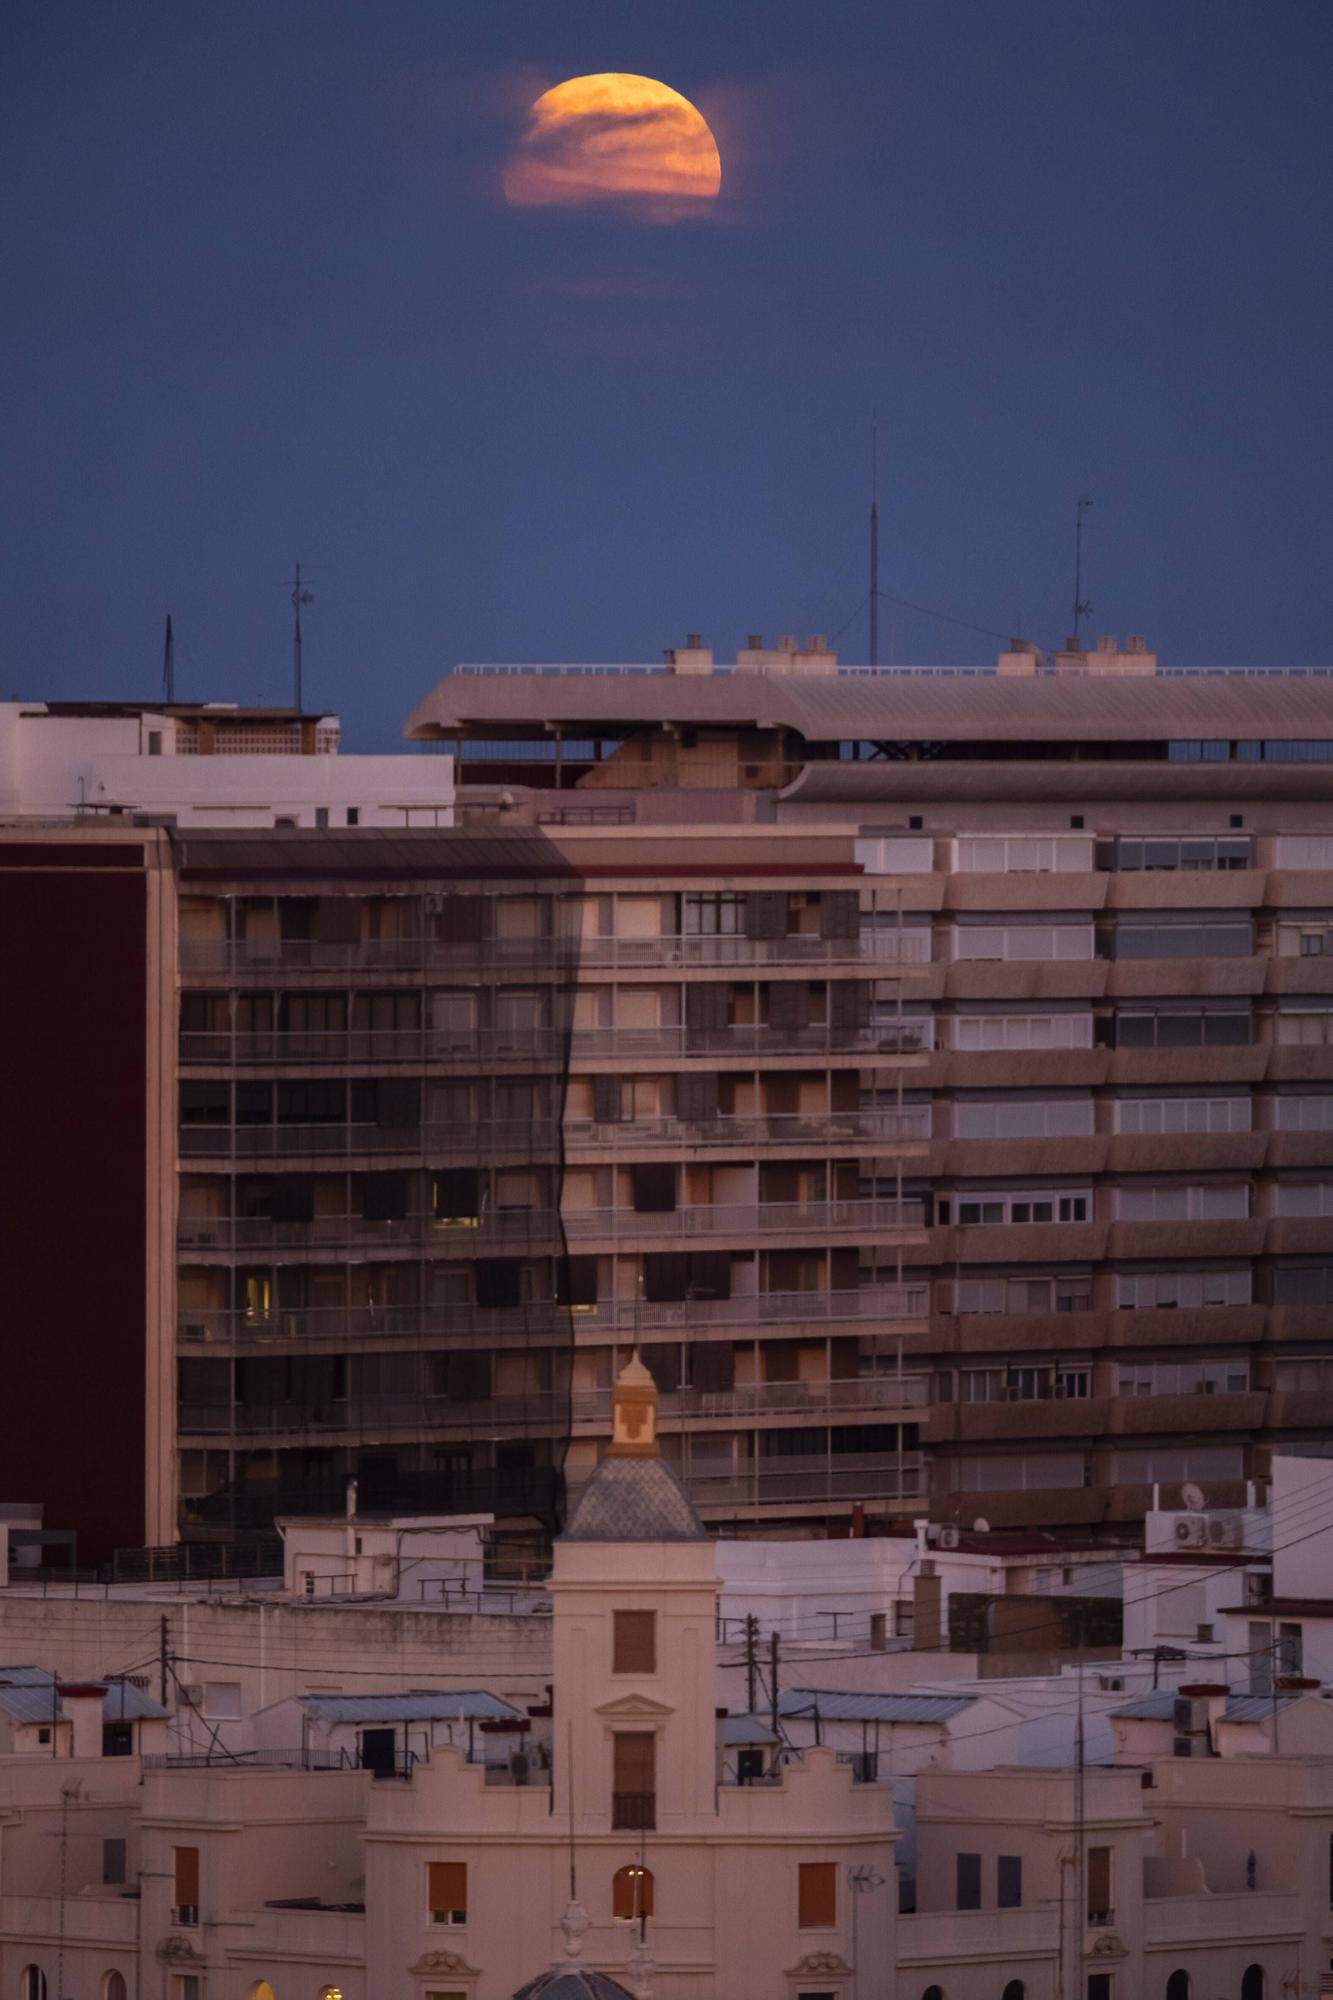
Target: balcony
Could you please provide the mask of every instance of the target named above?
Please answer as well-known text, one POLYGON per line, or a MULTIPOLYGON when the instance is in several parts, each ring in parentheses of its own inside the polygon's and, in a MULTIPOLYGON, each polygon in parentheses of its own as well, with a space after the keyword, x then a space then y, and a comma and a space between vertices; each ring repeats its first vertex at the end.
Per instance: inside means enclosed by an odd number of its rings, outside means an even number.
MULTIPOLYGON (((271 1404, 182 1403, 177 1411, 179 1432, 194 1436, 246 1435, 319 1431, 392 1430, 473 1433, 479 1428, 505 1433, 533 1427, 544 1434, 563 1435, 570 1427, 594 1434, 611 1432, 612 1394, 610 1388, 569 1394, 547 1391, 464 1400, 442 1395, 355 1396, 323 1402, 290 1400, 271 1404)), ((927 1376, 889 1374, 840 1380, 745 1384, 721 1392, 685 1387, 660 1395, 659 1423, 664 1433, 712 1421, 732 1423, 787 1417, 813 1420, 857 1414, 891 1415, 925 1411, 930 1398, 927 1376)))
POLYGON ((613 1792, 612 1797, 612 1830, 639 1831, 651 1831, 655 1829, 655 1792, 613 1792))
POLYGON ((804 1026, 779 1026, 759 1021, 706 1027, 679 1022, 640 1027, 600 1026, 574 1029, 548 1024, 517 1027, 439 1026, 399 1029, 335 1029, 319 1031, 182 1031, 178 1040, 181 1063, 231 1067, 323 1064, 346 1068, 372 1063, 453 1065, 485 1061, 563 1068, 569 1059, 720 1057, 863 1052, 885 1055, 918 1055, 930 1050, 932 1021, 926 1016, 868 1023, 814 1023, 804 1026))
POLYGON ((445 1347, 527 1345, 534 1335, 546 1335, 550 1346, 568 1345, 572 1336, 579 1345, 593 1345, 617 1337, 674 1331, 691 1338, 757 1331, 761 1328, 876 1322, 876 1331, 925 1317, 930 1300, 928 1284, 870 1285, 843 1291, 768 1292, 731 1297, 657 1302, 636 1298, 608 1299, 570 1309, 549 1298, 510 1308, 488 1308, 469 1303, 424 1305, 402 1304, 281 1309, 262 1315, 219 1307, 182 1307, 177 1333, 183 1347, 218 1344, 262 1346, 308 1343, 335 1348, 365 1340, 427 1341, 445 1347))
POLYGON ((696 1506, 705 1511, 771 1508, 777 1506, 817 1507, 834 1505, 844 1509, 859 1500, 905 1500, 921 1498, 925 1491, 925 1474, 920 1452, 906 1450, 899 1460, 898 1454, 836 1454, 825 1460, 771 1458, 736 1462, 726 1469, 706 1470, 693 1466, 683 1468, 683 1482, 696 1506))
POLYGON ((180 965, 186 978, 237 974, 282 977, 297 971, 341 975, 416 972, 505 974, 509 972, 610 970, 826 965, 865 961, 880 965, 927 963, 931 956, 931 936, 926 927, 861 931, 856 937, 828 939, 807 935, 761 938, 668 934, 644 937, 513 937, 468 941, 446 941, 427 936, 335 943, 293 939, 181 940, 180 965))
POLYGON ((482 1161, 508 1156, 527 1161, 556 1160, 561 1142, 571 1149, 621 1152, 640 1147, 732 1149, 798 1145, 821 1149, 858 1145, 922 1144, 930 1139, 930 1106, 921 1104, 786 1114, 763 1114, 692 1120, 663 1117, 619 1121, 528 1119, 423 1124, 413 1129, 337 1122, 314 1125, 186 1125, 180 1128, 180 1153, 187 1157, 253 1156, 294 1157, 312 1154, 411 1153, 432 1160, 482 1161))
POLYGON ((925 1210, 920 1200, 833 1200, 797 1202, 698 1205, 662 1212, 613 1207, 569 1210, 541 1209, 490 1210, 467 1222, 440 1219, 429 1213, 384 1220, 354 1216, 317 1217, 305 1223, 261 1218, 181 1217, 176 1238, 181 1249, 248 1252, 298 1248, 313 1253, 324 1247, 340 1254, 355 1248, 404 1249, 436 1256, 487 1254, 507 1248, 560 1247, 563 1234, 570 1244, 735 1237, 741 1239, 787 1233, 839 1236, 849 1231, 877 1236, 922 1230, 925 1210))

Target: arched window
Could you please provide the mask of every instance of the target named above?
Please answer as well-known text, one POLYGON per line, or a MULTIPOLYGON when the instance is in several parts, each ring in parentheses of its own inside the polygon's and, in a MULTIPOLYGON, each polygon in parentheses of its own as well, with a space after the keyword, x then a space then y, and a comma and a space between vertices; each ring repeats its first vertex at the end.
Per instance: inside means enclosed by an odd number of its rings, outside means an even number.
POLYGON ((47 2000, 48 1986, 45 1973, 35 1964, 31 1964, 22 1971, 20 1986, 21 2000, 47 2000))
POLYGON ((1190 2000, 1191 1984, 1188 1973, 1183 1969, 1177 1969, 1169 1976, 1166 1987, 1165 2000, 1190 2000))
POLYGON ((1003 1990, 1002 2000, 1025 2000, 1026 1989, 1022 1980, 1013 1980, 1008 1982, 1003 1990))
POLYGON ((619 1920, 636 1921, 642 1917, 651 1917, 654 1913, 654 1880, 652 1872, 636 1863, 619 1868, 613 1879, 613 1917, 619 1920))
POLYGON ((1241 1985, 1241 2000, 1265 2000, 1266 1981, 1263 1967, 1256 1963, 1248 1966, 1243 1975, 1241 1985))
POLYGON ((343 2000, 343 1993, 341 1987, 329 1985, 322 1988, 318 2000, 343 2000))
POLYGON ((249 1989, 248 2000, 275 2000, 274 1990, 267 1980, 260 1980, 249 1989))
POLYGON ((124 1975, 117 1970, 111 1970, 105 1976, 103 1984, 103 2000, 127 2000, 128 1989, 124 1975))
POLYGON ((944 2000, 943 1989, 937 1984, 933 1984, 926 1989, 922 1996, 922 2000, 944 2000))

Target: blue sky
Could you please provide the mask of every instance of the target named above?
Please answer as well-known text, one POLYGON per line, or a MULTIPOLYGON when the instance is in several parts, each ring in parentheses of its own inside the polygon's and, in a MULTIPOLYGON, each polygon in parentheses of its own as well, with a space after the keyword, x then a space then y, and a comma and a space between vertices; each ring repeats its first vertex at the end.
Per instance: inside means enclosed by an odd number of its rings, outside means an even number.
MULTIPOLYGON (((343 712, 351 747, 391 748, 410 705, 454 660, 647 659, 697 629, 726 654, 751 630, 837 631, 844 658, 862 658, 869 413, 880 412, 883 587, 975 625, 1058 642, 1069 624, 1074 499, 1090 492, 1086 579, 1094 631, 1143 631, 1169 661, 1310 663, 1333 657, 1323 579, 1333 490, 1333 279, 1328 79, 1333 70, 1333 10, 1309 0, 1020 0, 708 0, 123 0, 11 0, 0 29, 0 394, 0 695, 113 697, 156 689, 164 612, 174 613, 182 696, 245 700, 288 697, 291 561, 313 570, 306 652, 308 699, 343 712), (683 91, 709 116, 723 157, 723 196, 705 216, 663 226, 614 212, 506 209, 499 176, 532 97, 561 79, 600 69, 642 72, 683 91)), ((944 621, 886 607, 880 651, 923 662, 989 658, 993 640, 944 621)))

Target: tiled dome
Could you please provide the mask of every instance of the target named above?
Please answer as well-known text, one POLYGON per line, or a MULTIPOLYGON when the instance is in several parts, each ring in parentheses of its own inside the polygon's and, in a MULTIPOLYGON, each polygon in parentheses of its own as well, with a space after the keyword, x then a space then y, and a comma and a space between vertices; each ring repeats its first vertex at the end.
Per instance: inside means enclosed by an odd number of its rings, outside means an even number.
POLYGON ((604 1542, 665 1542, 700 1541, 709 1539, 689 1498, 668 1466, 658 1457, 608 1457, 600 1462, 584 1489, 562 1538, 567 1541, 604 1542))
POLYGON ((590 1969, 564 1967, 548 1971, 526 1985, 514 1996, 514 2000, 633 2000, 633 1995, 617 1981, 607 1975, 590 1969))

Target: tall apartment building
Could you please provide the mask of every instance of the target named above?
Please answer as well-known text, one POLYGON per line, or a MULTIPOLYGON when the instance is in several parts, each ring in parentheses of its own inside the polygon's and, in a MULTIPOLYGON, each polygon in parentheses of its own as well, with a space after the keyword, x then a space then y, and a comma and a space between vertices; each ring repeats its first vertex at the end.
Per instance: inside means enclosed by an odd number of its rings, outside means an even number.
POLYGON ((658 1381, 663 1448, 706 1521, 820 1532, 863 1512, 1121 1533, 1192 1483, 1226 1505, 1265 1475, 1273 1441, 1318 1436, 1333 1412, 1333 951, 1333 683, 1318 678, 1158 675, 1143 648, 1041 664, 1017 651, 991 676, 840 673, 826 647, 754 646, 726 673, 693 644, 659 671, 455 672, 424 699, 408 729, 454 750, 460 825, 454 832, 0 829, 0 907, 32 946, 9 993, 22 1149, 9 1148, 21 1327, 34 1330, 3 1425, 13 1494, 96 1533, 76 1484, 58 1485, 40 1429, 54 1396, 88 1393, 80 1478, 107 1473, 125 1501, 103 1542, 248 1530, 284 1511, 325 1511, 356 1476, 362 1511, 479 1508, 546 1525, 587 1478, 609 1435, 611 1381, 636 1347, 658 1381), (58 951, 73 924, 99 968, 98 1005, 68 990, 58 951), (70 1237, 69 1190, 93 1161, 98 1200, 70 1237))

